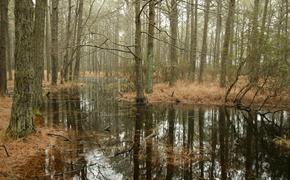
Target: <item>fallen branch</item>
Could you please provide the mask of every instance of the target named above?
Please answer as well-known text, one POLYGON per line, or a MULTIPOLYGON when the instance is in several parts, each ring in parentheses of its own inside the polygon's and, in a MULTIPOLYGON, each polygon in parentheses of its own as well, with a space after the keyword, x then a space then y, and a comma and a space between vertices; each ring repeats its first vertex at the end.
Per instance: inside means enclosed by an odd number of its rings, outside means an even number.
POLYGON ((146 141, 149 139, 150 139, 156 136, 156 133, 154 132, 152 133, 143 139, 146 141))
POLYGON ((1 147, 5 150, 7 157, 11 157, 10 156, 7 149, 5 145, 0 145, 0 147, 1 147))
POLYGON ((67 141, 72 142, 70 139, 62 135, 57 134, 47 133, 48 136, 52 136, 64 138, 66 142, 67 141))

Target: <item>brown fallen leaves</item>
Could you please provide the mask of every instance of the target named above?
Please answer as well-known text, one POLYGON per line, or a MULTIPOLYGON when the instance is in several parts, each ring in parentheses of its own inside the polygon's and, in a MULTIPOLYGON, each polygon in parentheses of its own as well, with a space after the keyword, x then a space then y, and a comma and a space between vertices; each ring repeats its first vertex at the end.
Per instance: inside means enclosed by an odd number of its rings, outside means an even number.
POLYGON ((0 146, 0 180, 5 179, 31 179, 37 176, 42 176, 44 172, 45 150, 47 147, 57 145, 58 137, 52 137, 47 135, 50 133, 59 134, 63 135, 64 134, 63 130, 47 128, 43 127, 43 123, 41 123, 41 119, 36 120, 37 132, 25 138, 20 139, 16 140, 9 139, 5 137, 5 131, 8 126, 10 118, 11 113, 12 99, 11 97, 1 97, 0 100, 0 145, 4 145, 9 153, 9 157, 8 158, 4 148, 0 146))

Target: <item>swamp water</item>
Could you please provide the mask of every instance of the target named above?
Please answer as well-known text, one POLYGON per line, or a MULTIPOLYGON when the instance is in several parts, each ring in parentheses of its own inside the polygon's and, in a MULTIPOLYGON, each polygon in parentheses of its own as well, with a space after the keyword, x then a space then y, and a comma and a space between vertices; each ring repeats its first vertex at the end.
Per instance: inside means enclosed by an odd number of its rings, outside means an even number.
POLYGON ((68 132, 69 141, 63 141, 60 160, 56 161, 54 156, 49 152, 55 147, 51 147, 46 150, 46 160, 45 169, 46 179, 108 179, 112 180, 131 179, 259 179, 290 179, 290 156, 273 143, 273 139, 289 135, 290 125, 288 112, 280 112, 273 114, 266 114, 267 118, 263 118, 255 113, 250 116, 243 112, 235 109, 210 106, 194 106, 178 107, 171 105, 159 105, 140 107, 119 101, 114 98, 118 95, 117 81, 106 79, 86 78, 82 79, 84 86, 78 89, 66 90, 60 93, 50 95, 46 103, 44 114, 45 118, 45 127, 60 126, 68 132))

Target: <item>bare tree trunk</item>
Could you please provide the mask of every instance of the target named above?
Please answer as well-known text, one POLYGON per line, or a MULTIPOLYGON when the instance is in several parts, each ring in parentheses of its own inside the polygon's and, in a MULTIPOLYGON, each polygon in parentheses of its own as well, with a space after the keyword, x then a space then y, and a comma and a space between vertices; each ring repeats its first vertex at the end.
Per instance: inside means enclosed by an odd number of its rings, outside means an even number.
POLYGON ((44 46, 45 26, 45 15, 47 3, 47 0, 36 0, 35 15, 34 33, 33 44, 34 53, 33 60, 34 75, 33 84, 33 108, 38 108, 42 105, 43 101, 43 99, 42 92, 43 94, 42 87, 43 76, 44 66, 44 46))
POLYGON ((52 78, 52 85, 56 85, 57 84, 58 76, 58 19, 59 21, 58 12, 59 11, 58 8, 59 0, 52 0, 52 8, 51 25, 51 39, 52 37, 51 46, 51 58, 52 72, 51 70, 52 78))
POLYGON ((177 38, 178 22, 178 18, 177 1, 175 0, 171 0, 170 21, 170 33, 171 37, 170 50, 170 60, 171 64, 170 79, 169 83, 171 87, 172 86, 176 83, 177 79, 177 65, 178 61, 177 52, 176 45, 177 47, 177 38))
POLYGON ((188 63, 189 58, 190 54, 190 30, 191 24, 189 23, 191 23, 190 19, 191 11, 191 4, 190 4, 192 0, 187 0, 186 3, 187 3, 186 8, 186 23, 185 36, 184 43, 185 41, 184 48, 185 49, 184 56, 184 62, 187 63, 188 63))
POLYGON ((23 137, 35 131, 33 120, 32 109, 32 94, 33 70, 32 60, 33 52, 32 54, 33 24, 33 14, 34 10, 32 0, 15 0, 15 35, 16 39, 15 56, 15 83, 13 101, 11 117, 9 126, 7 130, 7 135, 14 138, 18 138, 23 137))
MULTIPOLYGON (((115 24, 114 29, 115 27, 114 33, 115 43, 118 44, 120 44, 120 21, 119 23, 120 19, 120 11, 117 11, 116 23, 115 24)), ((121 76, 120 78, 121 70, 121 59, 120 54, 117 50, 115 57, 116 56, 117 67, 116 69, 118 81, 118 92, 121 92, 121 76)), ((118 48, 118 45, 116 45, 115 49, 116 48, 118 48)))
MULTIPOLYGON (((78 0, 76 6, 75 10, 74 25, 73 30, 73 34, 72 45, 74 46, 76 45, 77 29, 78 25, 77 27, 78 16, 79 2, 78 0)), ((76 49, 73 49, 70 55, 69 71, 69 79, 70 81, 73 80, 73 70, 74 56, 76 49)))
POLYGON ((261 56, 262 56, 264 50, 265 36, 264 34, 266 30, 266 23, 267 19, 268 9, 269 0, 265 0, 264 5, 263 16, 262 21, 261 30, 259 38, 259 44, 258 57, 259 61, 261 60, 261 56))
POLYGON ((147 56, 147 71, 146 88, 146 92, 148 93, 152 93, 153 91, 153 73, 154 47, 154 41, 153 36, 154 38, 155 14, 155 3, 154 1, 150 1, 149 6, 149 19, 148 32, 147 56))
POLYGON ((5 96, 7 92, 7 72, 6 68, 7 54, 7 42, 8 44, 7 40, 8 32, 8 0, 1 0, 0 5, 0 16, 1 20, 0 27, 0 96, 5 96))
POLYGON ((249 67, 250 73, 250 82, 254 84, 256 84, 258 81, 258 76, 260 68, 258 67, 260 66, 258 50, 258 42, 259 38, 258 29, 258 22, 259 8, 259 4, 260 4, 259 0, 255 0, 254 2, 254 6, 252 20, 252 29, 250 43, 250 53, 248 59, 252 62, 249 62, 250 68, 249 67))
POLYGON ((68 66, 69 61, 69 57, 70 47, 69 49, 71 34, 71 8, 72 10, 71 0, 68 0, 68 15, 66 31, 66 48, 65 52, 63 68, 62 72, 63 72, 62 76, 62 80, 67 81, 68 79, 68 72, 69 64, 68 66))
POLYGON ((8 19, 8 23, 7 30, 8 28, 7 33, 8 33, 7 36, 7 63, 8 79, 11 80, 13 79, 12 66, 12 62, 14 61, 13 48, 14 41, 13 40, 13 35, 14 31, 12 31, 11 24, 9 22, 9 16, 8 19))
MULTIPOLYGON (((155 62, 158 66, 159 65, 161 61, 160 62, 161 58, 161 45, 160 41, 157 41, 156 44, 155 48, 156 48, 155 62)), ((161 9, 161 4, 160 2, 157 6, 157 26, 159 30, 161 26, 161 12, 160 7, 161 9)), ((161 34, 159 31, 157 37, 159 39, 161 39, 161 34)), ((157 76, 159 77, 159 72, 157 76)))
MULTIPOLYGON (((220 43, 221 36, 222 20, 222 0, 218 0, 217 3, 218 3, 217 6, 218 4, 217 10, 217 14, 216 31, 215 37, 214 54, 214 69, 218 69, 218 66, 220 58, 220 47, 221 41, 220 43)), ((214 70, 213 74, 214 73, 216 76, 217 72, 214 70)))
MULTIPOLYGON (((192 8, 191 13, 191 46, 190 57, 192 65, 192 79, 195 80, 196 69, 197 51, 197 19, 198 13, 197 15, 198 7, 198 0, 195 0, 194 8, 192 8)), ((194 0, 191 0, 192 4, 194 3, 194 0)))
POLYGON ((206 4, 204 12, 204 23, 203 36, 202 47, 200 60, 200 64, 199 79, 199 83, 203 82, 204 74, 204 68, 207 57, 207 44, 208 32, 208 28, 209 14, 210 4, 211 0, 206 0, 206 4))
POLYGON ((229 59, 229 55, 230 39, 232 31, 233 20, 234 18, 235 0, 230 0, 229 4, 227 22, 226 20, 225 34, 223 48, 221 62, 221 74, 220 83, 220 87, 225 87, 226 85, 226 70, 229 59))
POLYGON ((81 41, 82 27, 83 17, 82 19, 83 13, 83 0, 80 0, 79 2, 78 19, 77 33, 77 37, 76 40, 77 38, 76 57, 76 62, 74 70, 74 78, 75 80, 79 78, 80 74, 80 67, 81 51, 81 41))
POLYGON ((136 96, 136 103, 139 104, 144 104, 145 102, 144 92, 143 85, 143 78, 142 65, 141 42, 141 17, 140 4, 140 0, 135 0, 135 42, 135 65, 136 77, 136 81, 135 83, 137 95, 136 96))
POLYGON ((46 79, 48 81, 50 80, 51 64, 51 40, 50 31, 51 33, 50 28, 50 12, 49 7, 50 1, 48 0, 48 2, 46 10, 46 32, 45 30, 46 34, 45 36, 46 40, 45 38, 46 58, 46 62, 47 68, 46 66, 47 70, 46 79))
POLYGON ((284 0, 285 2, 285 26, 284 28, 285 38, 286 36, 285 41, 283 49, 284 48, 283 56, 284 62, 287 62, 288 61, 288 57, 289 49, 288 51, 289 42, 288 29, 289 13, 289 4, 288 0, 284 0))

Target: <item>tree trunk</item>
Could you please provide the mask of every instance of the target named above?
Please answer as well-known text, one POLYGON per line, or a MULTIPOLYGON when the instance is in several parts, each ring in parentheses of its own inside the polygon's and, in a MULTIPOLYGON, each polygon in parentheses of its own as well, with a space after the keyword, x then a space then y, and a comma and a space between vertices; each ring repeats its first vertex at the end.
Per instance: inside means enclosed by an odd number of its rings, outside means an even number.
POLYGON ((7 43, 8 30, 8 0, 1 0, 0 5, 0 16, 1 20, 0 27, 0 96, 5 96, 7 92, 7 73, 6 69, 7 53, 7 45, 8 41, 7 43))
POLYGON ((81 39, 82 29, 82 25, 83 17, 82 19, 83 13, 83 0, 80 0, 79 3, 78 18, 77 35, 76 53, 76 62, 74 72, 74 79, 77 80, 79 78, 80 74, 80 67, 81 51, 81 39))
POLYGON ((188 63, 190 52, 190 31, 191 23, 190 25, 191 20, 190 22, 191 8, 190 9, 192 1, 193 0, 187 0, 186 3, 187 3, 186 8, 186 26, 185 30, 184 47, 184 63, 188 63))
POLYGON ((135 45, 135 63, 136 81, 135 83, 137 95, 136 96, 136 103, 139 104, 144 104, 145 102, 144 92, 143 85, 143 79, 142 64, 142 60, 141 55, 142 57, 141 50, 141 19, 140 4, 140 0, 136 0, 135 3, 135 45))
POLYGON ((153 36, 154 38, 155 14, 155 3, 154 1, 150 1, 149 6, 149 19, 148 32, 147 56, 147 71, 146 92, 148 93, 152 93, 153 91, 153 69, 154 51, 154 41, 153 36))
POLYGON ((204 24, 203 35, 202 48, 200 62, 199 80, 199 83, 203 82, 204 77, 204 67, 206 62, 207 56, 207 46, 208 30, 209 13, 210 5, 210 1, 212 0, 206 0, 205 4, 206 2, 204 13, 204 24))
POLYGON ((216 31, 215 38, 214 53, 214 75, 218 74, 217 73, 215 70, 218 69, 218 66, 220 58, 220 47, 221 41, 220 43, 221 36, 222 20, 222 0, 219 0, 217 1, 218 5, 217 10, 217 14, 216 31))
POLYGON ((259 62, 258 45, 259 36, 258 31, 258 24, 259 6, 259 0, 255 0, 254 3, 254 7, 252 19, 252 29, 250 43, 250 53, 248 58, 250 67, 249 69, 250 71, 250 81, 252 84, 256 84, 258 81, 259 68, 260 64, 259 62))
POLYGON ((176 45, 177 47, 177 38, 178 22, 178 18, 177 1, 175 0, 171 0, 171 4, 170 17, 170 33, 171 37, 170 48, 170 60, 171 64, 170 79, 169 83, 171 87, 172 86, 176 83, 177 79, 177 65, 178 61, 177 52, 176 45))
POLYGON ((7 64, 8 78, 9 80, 13 80, 12 65, 13 60, 14 62, 13 47, 14 42, 13 39, 13 34, 15 34, 13 30, 12 32, 11 24, 9 22, 9 16, 8 18, 8 23, 7 30, 8 28, 7 33, 8 33, 7 36, 7 64))
POLYGON ((72 10, 71 0, 68 0, 68 16, 67 20, 66 35, 66 48, 65 52, 64 61, 62 72, 63 73, 61 78, 63 79, 61 80, 67 81, 68 79, 68 73, 69 63, 68 65, 69 61, 69 57, 70 47, 69 49, 71 34, 71 27, 70 29, 71 23, 71 8, 72 10))
POLYGON ((284 45, 283 50, 284 48, 283 52, 283 56, 284 62, 287 62, 288 60, 288 56, 289 52, 288 48, 289 44, 288 27, 289 15, 289 4, 288 0, 284 0, 285 4, 285 23, 284 27, 285 26, 284 28, 285 38, 286 36, 284 45))
POLYGON ((48 5, 46 9, 46 22, 45 26, 46 26, 45 44, 46 52, 45 50, 46 56, 46 66, 47 70, 46 79, 48 81, 50 80, 51 64, 51 40, 50 31, 51 33, 50 28, 50 18, 49 3, 50 5, 49 0, 48 1, 48 5))
POLYGON ((47 0, 36 0, 35 17, 34 32, 33 47, 34 51, 33 62, 34 73, 33 86, 33 108, 38 108, 42 105, 43 101, 43 99, 42 92, 43 94, 42 87, 43 76, 44 66, 44 46, 45 26, 45 15, 47 3, 47 0))
POLYGON ((33 25, 33 15, 34 9, 33 4, 31 0, 15 0, 15 36, 16 40, 15 55, 15 83, 13 101, 11 117, 9 126, 7 130, 7 135, 14 138, 18 138, 23 137, 35 131, 33 120, 32 109, 32 96, 33 69, 32 60, 33 52, 32 54, 33 25))
MULTIPOLYGON (((196 68, 197 50, 197 19, 198 13, 197 15, 198 7, 198 0, 195 0, 194 8, 192 8, 191 13, 191 46, 190 57, 192 64, 192 79, 195 80, 196 68)), ((194 0, 191 0, 192 4, 194 3, 194 0)))
POLYGON ((269 0, 265 0, 264 5, 263 16, 262 21, 261 30, 259 38, 259 43, 258 58, 260 62, 262 54, 264 54, 264 50, 265 42, 265 36, 264 34, 266 30, 266 23, 267 19, 268 9, 269 0))
POLYGON ((58 74, 58 18, 59 20, 58 13, 58 8, 59 0, 52 0, 52 7, 51 26, 51 62, 52 72, 51 70, 52 81, 52 85, 56 85, 57 84, 58 74))
MULTIPOLYGON (((78 25, 77 27, 78 15, 79 4, 78 2, 80 1, 77 1, 76 7, 75 9, 74 24, 73 31, 72 46, 75 46, 76 45, 77 29, 78 25)), ((70 58, 69 69, 68 67, 69 71, 69 79, 70 81, 73 80, 73 70, 74 56, 76 49, 75 47, 70 54, 70 58)))
POLYGON ((234 18, 235 0, 230 0, 229 4, 227 22, 226 20, 225 34, 223 48, 221 62, 221 74, 220 83, 220 87, 225 87, 226 83, 226 69, 229 58, 229 53, 230 39, 232 31, 233 20, 234 18))

